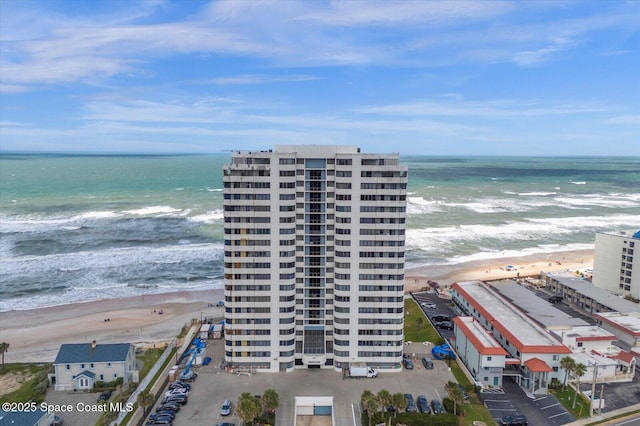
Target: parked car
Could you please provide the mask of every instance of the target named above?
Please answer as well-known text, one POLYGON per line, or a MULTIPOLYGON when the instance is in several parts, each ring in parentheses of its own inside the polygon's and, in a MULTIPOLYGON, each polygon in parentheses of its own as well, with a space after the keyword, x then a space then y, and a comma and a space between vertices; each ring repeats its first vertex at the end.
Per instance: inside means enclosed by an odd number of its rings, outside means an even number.
POLYGON ((173 418, 171 419, 175 419, 176 413, 175 411, 166 409, 168 410, 164 410, 158 411, 154 414, 150 415, 150 419, 153 416, 158 416, 156 417, 163 416, 167 416, 173 418))
POLYGON ((59 416, 55 415, 54 418, 53 423, 52 421, 51 426, 62 426, 63 424, 63 419, 59 416))
POLYGON ((221 407, 220 414, 223 416, 227 416, 231 414, 232 404, 231 400, 224 400, 221 407))
POLYGON ((188 382, 190 382, 195 381, 198 376, 198 374, 192 371, 188 371, 188 372, 180 377, 181 381, 188 382))
POLYGON ((181 388, 189 390, 191 390, 191 385, 188 383, 180 381, 174 381, 169 384, 169 389, 181 388))
POLYGON ((425 369, 433 369, 434 367, 434 365, 432 359, 429 357, 423 357, 422 359, 422 363, 425 369))
POLYGON ((417 412, 418 410, 416 406, 412 395, 405 392, 404 396, 407 401, 407 405, 405 411, 408 412, 417 412))
POLYGON ((187 389, 183 388, 173 388, 175 389, 171 389, 165 393, 165 397, 168 397, 174 395, 181 395, 188 396, 189 391, 187 389))
POLYGON ((452 330, 454 329, 454 325, 452 322, 448 321, 444 321, 436 323, 436 327, 441 329, 448 330, 452 330))
POLYGON ((500 422, 501 425, 510 426, 527 426, 528 424, 527 418, 523 415, 515 414, 517 415, 510 415, 503 417, 502 418, 500 422))
POLYGON ((112 390, 108 390, 103 392, 99 395, 97 402, 100 403, 108 401, 112 394, 112 390))
POLYGON ((215 425, 217 426, 235 426, 235 424, 234 423, 222 422, 224 423, 219 423, 215 425))
POLYGON ((548 300, 549 302, 553 304, 558 303, 563 301, 563 297, 561 296, 551 296, 548 300))
POLYGON ((186 405, 188 401, 188 397, 186 395, 176 394, 175 395, 171 395, 164 398, 162 402, 162 404, 167 404, 165 403, 171 402, 176 403, 182 405, 186 405))
POLYGON ((431 410, 433 414, 442 414, 444 411, 442 405, 439 400, 432 400, 431 403, 431 410))
POLYGON ((451 319, 449 315, 441 314, 436 314, 432 316, 431 317, 432 321, 437 322, 447 321, 451 321, 451 319))
POLYGON ((180 411, 181 406, 182 405, 174 402, 168 402, 162 404, 158 407, 156 408, 156 412, 164 411, 169 410, 176 412, 180 411))
POLYGON ((145 425, 148 426, 153 426, 157 425, 166 426, 170 426, 173 424, 173 420, 169 418, 159 418, 157 419, 151 420, 151 419, 146 422, 145 425))
POLYGON ((414 368, 413 361, 409 358, 403 358, 403 362, 404 368, 408 370, 412 370, 414 368))
POLYGON ((426 396, 420 394, 417 398, 417 406, 419 411, 423 413, 430 414, 431 411, 426 396))
POLYGON ((424 308, 434 309, 436 308, 436 304, 433 302, 424 302, 419 305, 424 308))
POLYGON ((161 413, 152 414, 149 416, 149 420, 155 421, 160 420, 166 420, 173 421, 175 417, 175 413, 171 414, 169 414, 166 412, 159 412, 161 413))

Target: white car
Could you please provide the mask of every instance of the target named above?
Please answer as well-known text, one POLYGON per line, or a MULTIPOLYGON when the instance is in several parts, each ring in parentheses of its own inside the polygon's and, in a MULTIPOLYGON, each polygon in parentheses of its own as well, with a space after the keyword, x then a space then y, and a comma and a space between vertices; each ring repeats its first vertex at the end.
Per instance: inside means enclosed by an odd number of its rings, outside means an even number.
POLYGON ((165 393, 165 397, 168 397, 174 395, 181 395, 188 396, 189 391, 187 389, 179 388, 177 389, 172 389, 168 391, 165 393))
POLYGON ((434 309, 436 308, 436 304, 432 302, 424 302, 420 304, 423 308, 427 308, 434 309))

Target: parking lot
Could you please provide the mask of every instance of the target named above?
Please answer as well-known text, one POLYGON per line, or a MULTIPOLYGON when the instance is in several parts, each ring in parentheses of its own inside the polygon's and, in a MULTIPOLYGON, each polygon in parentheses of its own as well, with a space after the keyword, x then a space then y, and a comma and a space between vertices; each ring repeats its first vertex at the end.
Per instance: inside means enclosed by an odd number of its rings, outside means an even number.
MULTIPOLYGON (((451 380, 455 380, 444 361, 435 361, 433 370, 425 370, 418 357, 413 369, 394 373, 381 372, 376 379, 343 379, 341 373, 333 370, 315 369, 302 369, 289 373, 260 373, 252 375, 239 375, 226 372, 220 369, 224 345, 224 340, 210 340, 206 356, 211 356, 213 361, 210 365, 199 367, 197 380, 193 382, 187 405, 183 406, 175 418, 174 425, 210 424, 214 425, 223 421, 240 425, 241 421, 235 412, 235 405, 241 393, 248 392, 254 395, 262 394, 267 388, 273 388, 279 394, 280 404, 276 413, 277 425, 289 426, 294 424, 294 396, 334 396, 335 425, 360 425, 359 403, 362 392, 367 389, 375 393, 382 389, 386 389, 390 392, 411 393, 416 399, 418 395, 425 395, 429 401, 436 398, 440 400, 446 396, 445 383, 451 380), (226 399, 233 400, 234 406, 231 415, 226 417, 220 415, 221 404, 226 399)), ((406 346, 407 353, 427 353, 427 348, 421 345, 406 346)))

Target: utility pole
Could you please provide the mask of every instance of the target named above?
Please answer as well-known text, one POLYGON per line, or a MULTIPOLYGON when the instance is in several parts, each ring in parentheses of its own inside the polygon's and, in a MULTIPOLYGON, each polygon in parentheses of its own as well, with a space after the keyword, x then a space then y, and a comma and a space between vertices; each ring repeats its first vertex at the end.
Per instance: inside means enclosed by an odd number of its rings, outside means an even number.
POLYGON ((599 402, 598 411, 598 415, 601 415, 601 411, 603 398, 604 388, 604 383, 601 385, 599 402))
POLYGON ((589 417, 593 417, 593 403, 595 396, 595 389, 596 385, 598 368, 598 364, 597 363, 593 363, 594 370, 593 377, 592 388, 590 398, 589 417))

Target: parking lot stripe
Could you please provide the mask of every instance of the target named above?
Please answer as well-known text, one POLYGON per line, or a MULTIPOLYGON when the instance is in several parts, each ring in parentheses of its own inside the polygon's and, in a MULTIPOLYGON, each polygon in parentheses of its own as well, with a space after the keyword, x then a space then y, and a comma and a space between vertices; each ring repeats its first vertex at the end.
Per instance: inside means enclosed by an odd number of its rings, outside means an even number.
POLYGON ((570 414, 566 411, 564 411, 564 412, 547 417, 549 418, 553 418, 561 416, 566 414, 570 414))
POLYGON ((355 426, 357 426, 355 412, 354 405, 352 402, 351 406, 352 410, 353 424, 355 426))
POLYGON ((542 411, 543 410, 553 407, 561 405, 558 403, 554 404, 544 407, 541 407, 542 411))

